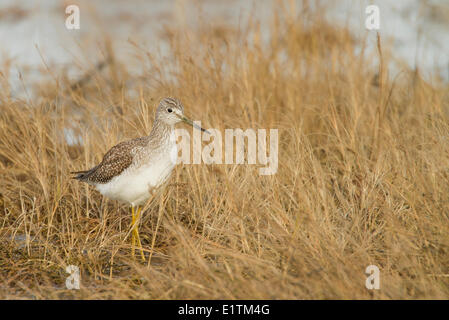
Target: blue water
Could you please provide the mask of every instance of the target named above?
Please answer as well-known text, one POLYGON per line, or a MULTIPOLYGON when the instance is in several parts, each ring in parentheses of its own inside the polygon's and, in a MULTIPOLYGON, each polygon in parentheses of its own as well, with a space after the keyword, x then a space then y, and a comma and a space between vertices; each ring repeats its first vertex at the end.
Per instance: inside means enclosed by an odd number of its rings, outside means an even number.
MULTIPOLYGON (((50 76, 46 66, 58 76, 63 69, 75 80, 99 61, 104 59, 101 48, 104 34, 114 35, 113 47, 118 59, 126 60, 131 71, 137 76, 143 72, 135 49, 127 40, 131 39, 144 49, 156 53, 162 57, 168 53, 167 44, 161 40, 164 25, 180 26, 184 24, 193 25, 200 19, 219 24, 231 23, 238 27, 243 28, 250 17, 261 21, 262 28, 267 28, 267 20, 270 16, 272 1, 268 0, 253 1, 249 0, 210 1, 164 0, 136 0, 132 1, 102 0, 91 1, 85 0, 73 1, 80 6, 80 30, 67 30, 65 26, 65 6, 68 2, 49 0, 32 1, 20 0, 0 0, 0 52, 0 67, 9 62, 9 69, 0 69, 10 85, 11 97, 29 97, 33 85, 44 75, 50 76), (23 78, 19 79, 19 71, 23 78)), ((449 80, 449 1, 389 0, 340 0, 324 2, 333 5, 326 18, 336 24, 346 24, 353 33, 361 38, 367 37, 369 48, 375 49, 375 32, 365 30, 365 7, 370 4, 378 4, 380 11, 380 34, 385 44, 391 44, 393 53, 397 60, 396 70, 400 70, 403 65, 413 68, 418 67, 424 76, 429 78, 434 74, 449 80)), ((296 0, 297 6, 301 5, 302 1, 296 0)))

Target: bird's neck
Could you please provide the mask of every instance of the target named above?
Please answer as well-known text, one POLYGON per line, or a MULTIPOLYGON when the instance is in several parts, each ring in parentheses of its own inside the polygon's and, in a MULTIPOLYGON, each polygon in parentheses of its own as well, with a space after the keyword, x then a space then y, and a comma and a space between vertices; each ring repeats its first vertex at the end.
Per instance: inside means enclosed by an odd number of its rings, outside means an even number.
POLYGON ((170 141, 170 137, 174 130, 174 125, 171 125, 157 119, 156 119, 153 125, 153 127, 151 131, 149 136, 150 144, 152 144, 154 148, 157 145, 162 145, 166 144, 170 141))

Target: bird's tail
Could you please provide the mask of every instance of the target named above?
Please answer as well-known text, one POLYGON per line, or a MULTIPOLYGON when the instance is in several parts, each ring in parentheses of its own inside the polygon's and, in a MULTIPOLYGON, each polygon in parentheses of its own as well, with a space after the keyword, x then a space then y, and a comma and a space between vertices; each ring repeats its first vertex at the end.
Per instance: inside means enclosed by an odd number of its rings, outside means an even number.
POLYGON ((96 166, 88 170, 82 171, 73 171, 69 173, 76 175, 71 178, 74 179, 79 180, 84 182, 88 182, 89 177, 94 173, 98 166, 96 166))
POLYGON ((72 179, 81 180, 81 181, 85 179, 86 177, 87 179, 87 176, 90 170, 86 170, 88 171, 74 171, 70 172, 70 174, 74 174, 76 176, 71 177, 72 179))

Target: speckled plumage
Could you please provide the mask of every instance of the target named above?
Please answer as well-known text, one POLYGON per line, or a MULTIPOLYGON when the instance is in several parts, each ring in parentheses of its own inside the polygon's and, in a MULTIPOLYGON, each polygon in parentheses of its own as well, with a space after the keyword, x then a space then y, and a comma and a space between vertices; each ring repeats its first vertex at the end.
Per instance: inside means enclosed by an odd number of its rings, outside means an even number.
POLYGON ((109 198, 130 204, 132 216, 132 236, 131 240, 133 257, 136 243, 140 248, 141 260, 146 260, 138 232, 138 226, 142 204, 150 198, 154 188, 158 187, 168 179, 176 163, 178 153, 174 131, 174 124, 182 121, 202 131, 208 132, 187 118, 183 115, 184 109, 181 103, 173 98, 163 98, 159 104, 151 133, 147 136, 122 142, 111 148, 104 156, 100 164, 86 171, 72 172, 76 174, 75 179, 91 184, 102 194, 109 198), (134 210, 137 205, 137 212, 134 210))
POLYGON ((149 136, 142 137, 122 142, 111 148, 104 156, 100 164, 86 171, 73 172, 77 174, 74 178, 93 185, 104 195, 110 198, 129 203, 133 206, 141 204, 150 197, 152 189, 157 187, 168 178, 175 164, 174 155, 177 155, 176 143, 174 137, 174 126, 183 114, 183 106, 179 101, 173 98, 165 98, 159 104, 152 130, 149 136))
POLYGON ((107 183, 114 177, 120 174, 132 164, 136 151, 140 148, 144 148, 148 143, 149 137, 140 137, 138 138, 121 142, 110 149, 104 156, 100 164, 87 171, 79 172, 75 178, 81 181, 89 183, 107 183))

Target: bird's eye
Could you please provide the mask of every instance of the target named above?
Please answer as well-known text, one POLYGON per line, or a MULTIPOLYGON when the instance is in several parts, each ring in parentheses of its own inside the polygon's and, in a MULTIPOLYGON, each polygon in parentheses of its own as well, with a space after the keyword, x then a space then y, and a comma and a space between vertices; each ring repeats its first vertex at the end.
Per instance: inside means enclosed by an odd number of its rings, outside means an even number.
POLYGON ((169 108, 166 110, 170 113, 172 113, 173 110, 170 108, 169 108))

